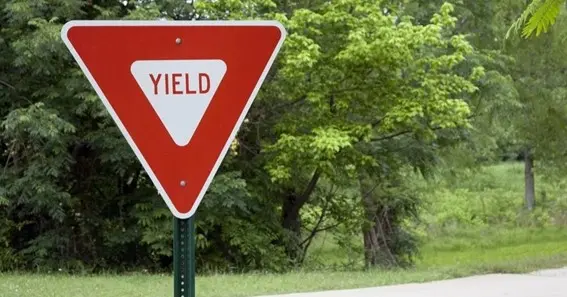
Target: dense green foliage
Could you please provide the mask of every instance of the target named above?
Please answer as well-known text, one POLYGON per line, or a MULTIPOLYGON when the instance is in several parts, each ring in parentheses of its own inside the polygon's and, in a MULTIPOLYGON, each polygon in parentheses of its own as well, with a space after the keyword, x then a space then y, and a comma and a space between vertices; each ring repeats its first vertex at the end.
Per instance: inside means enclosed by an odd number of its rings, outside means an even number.
POLYGON ((176 20, 277 19, 288 29, 288 37, 234 143, 196 215, 198 267, 203 270, 241 271, 246 270, 284 271, 304 264, 318 232, 333 233, 337 246, 368 266, 413 266, 420 247, 420 239, 463 226, 484 227, 522 221, 522 225, 563 225, 564 202, 554 193, 554 204, 542 198, 553 196, 530 178, 534 159, 538 174, 553 181, 565 171, 564 132, 567 110, 563 105, 567 92, 563 76, 565 67, 561 28, 537 40, 504 40, 507 30, 525 7, 512 1, 481 0, 469 3, 416 0, 341 0, 337 1, 271 0, 197 1, 195 5, 183 0, 127 1, 91 0, 62 0, 40 1, 0 0, 0 165, 0 270, 20 269, 119 270, 143 267, 152 270, 171 269, 172 217, 140 165, 60 39, 61 26, 71 19, 171 19, 176 20), (523 180, 520 193, 488 202, 457 187, 467 172, 517 156, 526 159, 526 199, 530 215, 523 208, 523 180), (421 183, 447 190, 432 195, 421 183), (431 209, 448 211, 431 216, 431 209))

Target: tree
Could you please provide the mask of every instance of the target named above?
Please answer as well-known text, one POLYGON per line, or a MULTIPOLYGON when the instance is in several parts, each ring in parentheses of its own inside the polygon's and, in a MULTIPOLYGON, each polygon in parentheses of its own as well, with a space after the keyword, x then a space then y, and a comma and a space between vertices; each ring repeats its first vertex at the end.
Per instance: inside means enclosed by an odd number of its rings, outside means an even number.
POLYGON ((339 184, 347 177, 356 177, 359 171, 389 167, 378 156, 383 153, 395 158, 394 151, 383 150, 390 142, 404 137, 426 146, 435 140, 437 130, 466 127, 470 113, 466 97, 478 89, 473 82, 483 76, 482 68, 475 68, 463 76, 456 73, 454 69, 472 49, 463 36, 451 34, 450 28, 456 20, 451 16, 452 5, 444 5, 440 13, 435 15, 429 25, 414 25, 404 16, 389 15, 375 9, 379 2, 351 0, 296 10, 286 24, 291 33, 282 52, 280 66, 271 87, 282 91, 272 97, 262 96, 262 104, 271 107, 286 104, 286 111, 277 118, 273 137, 264 148, 267 168, 282 200, 282 222, 289 235, 287 250, 293 255, 301 241, 301 211, 314 199, 311 195, 324 180, 339 184))
POLYGON ((558 30, 535 40, 526 40, 518 41, 522 46, 512 46, 509 50, 519 62, 515 65, 516 87, 519 93, 522 106, 517 119, 513 124, 516 140, 523 153, 525 168, 525 177, 526 183, 525 198, 527 209, 533 209, 535 202, 534 168, 542 174, 548 169, 555 169, 564 168, 565 156, 563 145, 564 124, 567 114, 564 108, 566 98, 565 93, 566 84, 561 78, 564 74, 566 64, 564 60, 565 51, 559 41, 564 31, 558 30), (533 52, 541 52, 537 58, 533 58, 533 52))

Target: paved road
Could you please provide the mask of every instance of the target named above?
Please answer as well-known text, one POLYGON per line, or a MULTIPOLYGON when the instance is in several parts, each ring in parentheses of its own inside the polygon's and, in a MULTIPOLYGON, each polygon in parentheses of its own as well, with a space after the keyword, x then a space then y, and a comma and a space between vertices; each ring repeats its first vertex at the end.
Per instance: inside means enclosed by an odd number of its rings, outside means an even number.
POLYGON ((418 284, 411 284, 387 286, 352 290, 333 291, 310 293, 280 295, 276 297, 567 297, 567 267, 562 269, 547 270, 539 271, 528 274, 496 274, 477 276, 418 284))

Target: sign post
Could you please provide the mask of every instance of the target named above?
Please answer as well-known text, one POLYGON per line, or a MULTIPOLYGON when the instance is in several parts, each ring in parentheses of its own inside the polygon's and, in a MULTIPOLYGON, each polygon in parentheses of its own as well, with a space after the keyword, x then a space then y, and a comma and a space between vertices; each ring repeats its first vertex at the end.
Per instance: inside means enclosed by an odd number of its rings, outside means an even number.
POLYGON ((286 37, 286 31, 280 23, 272 21, 71 21, 65 24, 61 32, 62 39, 125 138, 174 217, 174 297, 195 297, 195 229, 194 214, 218 169, 260 88, 286 37))
POLYGON ((174 251, 173 255, 174 263, 174 297, 195 297, 195 246, 196 248, 195 239, 194 216, 187 219, 174 218, 174 251))

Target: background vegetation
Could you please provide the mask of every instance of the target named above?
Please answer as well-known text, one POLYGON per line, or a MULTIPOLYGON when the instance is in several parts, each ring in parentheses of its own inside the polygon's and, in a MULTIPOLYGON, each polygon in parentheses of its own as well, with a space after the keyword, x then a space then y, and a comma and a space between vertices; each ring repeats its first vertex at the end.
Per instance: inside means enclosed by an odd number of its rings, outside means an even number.
MULTIPOLYGON (((567 236, 566 155, 567 95, 564 15, 557 14, 557 23, 544 35, 526 39, 506 32, 526 7, 522 1, 481 0, 444 2, 433 0, 239 0, 199 1, 194 5, 183 0, 91 1, 71 0, 30 1, 0 0, 0 165, 0 271, 69 272, 171 272, 172 259, 172 216, 59 37, 62 24, 71 19, 172 19, 177 20, 278 19, 290 33, 277 60, 197 214, 197 257, 199 273, 230 272, 351 271, 366 269, 396 271, 401 268, 412 273, 403 280, 427 279, 491 270, 519 270, 565 264, 567 236)), ((337 272, 327 275, 328 282, 309 281, 304 290, 344 286, 332 280, 345 276, 337 272)), ((378 284, 376 278, 344 285, 378 284)))

